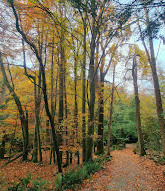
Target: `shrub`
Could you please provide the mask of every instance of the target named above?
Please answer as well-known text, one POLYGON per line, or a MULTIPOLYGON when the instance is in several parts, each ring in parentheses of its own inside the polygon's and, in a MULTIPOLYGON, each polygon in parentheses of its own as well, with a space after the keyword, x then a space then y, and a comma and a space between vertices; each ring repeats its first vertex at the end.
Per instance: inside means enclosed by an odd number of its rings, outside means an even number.
POLYGON ((82 167, 78 167, 75 169, 71 169, 70 167, 69 171, 63 174, 63 178, 61 174, 58 175, 55 184, 56 190, 60 190, 74 188, 76 184, 77 184, 81 183, 84 179, 89 177, 89 176, 97 171, 102 168, 101 163, 96 162, 98 161, 92 161, 94 162, 87 163, 82 167))
POLYGON ((41 180, 41 178, 39 177, 33 181, 32 182, 32 189, 31 187, 30 191, 39 191, 46 190, 48 186, 50 183, 49 181, 45 180, 41 180))
POLYGON ((94 174, 96 172, 100 169, 102 168, 100 163, 97 163, 95 160, 94 162, 86 163, 85 165, 87 172, 87 174, 91 175, 89 174, 94 174))
POLYGON ((27 187, 31 179, 31 176, 29 172, 27 176, 28 177, 25 177, 21 179, 20 180, 19 178, 20 182, 16 184, 15 183, 10 187, 8 187, 8 190, 11 191, 24 191, 22 190, 26 191, 27 189, 27 187))
POLYGON ((32 181, 32 187, 28 187, 28 183, 29 184, 31 180, 31 176, 29 172, 27 176, 28 177, 25 177, 21 179, 19 179, 20 181, 19 183, 15 183, 11 185, 13 186, 9 186, 7 190, 10 191, 38 191, 47 190, 47 186, 51 183, 49 181, 45 180, 42 181, 40 177, 39 177, 36 179, 32 181))
POLYGON ((59 173, 57 176, 55 184, 55 188, 58 189, 62 189, 62 173, 59 173))
POLYGON ((75 184, 81 183, 81 182, 88 174, 88 173, 85 166, 81 168, 79 166, 78 168, 71 170, 73 169, 69 169, 69 171, 63 175, 63 187, 66 188, 73 188, 75 184))
POLYGON ((137 149, 136 147, 133 151, 134 154, 137 154, 137 149))

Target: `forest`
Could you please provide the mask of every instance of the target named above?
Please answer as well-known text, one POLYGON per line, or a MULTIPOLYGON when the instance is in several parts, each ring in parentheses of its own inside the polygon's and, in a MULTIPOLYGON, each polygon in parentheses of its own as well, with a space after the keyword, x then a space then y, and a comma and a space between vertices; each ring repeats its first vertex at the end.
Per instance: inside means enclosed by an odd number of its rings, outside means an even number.
MULTIPOLYGON (((90 175, 103 168, 101 163, 108 164, 118 155, 113 155, 114 149, 123 155, 120 150, 135 142, 138 146, 131 150, 131 155, 149 158, 163 166, 163 176, 165 176, 165 120, 164 116, 165 102, 165 68, 163 55, 165 40, 164 32, 165 22, 165 2, 157 0, 130 0, 126 1, 120 0, 4 0, 0 1, 0 170, 0 190, 63 190, 72 188, 71 184, 81 183, 83 179, 88 179, 90 175), (37 173, 40 178, 35 179, 37 173), (47 177, 51 183, 47 183, 47 177)), ((99 190, 114 190, 111 188, 105 188, 99 190)))

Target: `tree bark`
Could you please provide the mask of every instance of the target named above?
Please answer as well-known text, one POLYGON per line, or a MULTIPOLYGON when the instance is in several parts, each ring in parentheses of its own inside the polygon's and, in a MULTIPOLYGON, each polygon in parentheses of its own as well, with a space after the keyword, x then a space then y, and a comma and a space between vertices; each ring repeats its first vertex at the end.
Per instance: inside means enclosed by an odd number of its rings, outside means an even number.
POLYGON ((90 48, 90 56, 89 73, 89 79, 90 95, 89 108, 88 125, 88 129, 87 146, 87 161, 91 161, 92 160, 93 146, 93 137, 92 137, 94 134, 94 118, 95 94, 95 66, 94 62, 95 58, 96 38, 97 34, 95 24, 95 20, 96 19, 92 18, 93 19, 92 28, 92 36, 90 48))
MULTIPOLYGON (((76 138, 75 136, 77 144, 79 144, 78 137, 78 110, 77 95, 77 65, 78 53, 78 49, 76 53, 74 53, 74 121, 76 132, 76 138)), ((78 164, 78 166, 80 162, 79 159, 79 150, 77 150, 78 164)))
MULTIPOLYGON (((64 68, 64 92, 65 106, 65 117, 66 121, 68 117, 68 107, 67 102, 68 104, 67 99, 66 84, 66 65, 64 68)), ((69 150, 66 150, 66 164, 65 162, 64 167, 67 167, 69 164, 69 150)), ((66 133, 66 137, 68 134, 68 128, 66 123, 65 127, 66 133)), ((65 141, 66 147, 67 149, 68 147, 68 138, 66 138, 66 143, 65 141)))
POLYGON ((4 134, 2 138, 2 142, 0 146, 0 159, 4 159, 5 157, 5 148, 7 136, 5 132, 6 131, 3 132, 4 134))
POLYGON ((83 88, 82 95, 82 148, 83 162, 87 161, 86 160, 86 116, 85 118, 86 110, 86 18, 87 20, 86 12, 83 20, 83 28, 84 32, 83 41, 83 57, 82 74, 82 90, 83 88))
MULTIPOLYGON (((51 114, 54 120, 55 114, 55 104, 53 100, 54 98, 54 34, 53 32, 52 46, 51 65, 51 93, 50 91, 51 96, 50 94, 51 100, 51 114)), ((54 144, 52 144, 53 141, 52 134, 51 132, 51 146, 50 153, 51 151, 50 158, 50 165, 51 163, 52 155, 53 157, 53 161, 55 164, 55 151, 54 144)))
MULTIPOLYGON (((103 154, 104 152, 104 80, 103 67, 104 63, 102 63, 100 71, 100 78, 99 91, 98 89, 99 93, 98 98, 99 105, 99 109, 98 114, 99 112, 98 127, 98 133, 97 150, 97 154, 103 154)), ((102 62, 106 61, 103 58, 102 62)))
POLYGON ((113 75, 112 90, 111 94, 110 109, 109 121, 108 132, 108 136, 107 151, 107 156, 110 156, 110 149, 111 135, 111 129, 112 123, 113 109, 114 97, 115 83, 115 73, 116 65, 114 65, 113 71, 113 75))
POLYGON ((133 79, 134 89, 135 99, 136 115, 137 130, 138 138, 140 153, 141 156, 144 156, 146 154, 145 151, 143 137, 141 126, 140 108, 140 101, 138 91, 137 75, 137 69, 136 56, 138 55, 135 55, 133 59, 133 64, 132 73, 133 79))

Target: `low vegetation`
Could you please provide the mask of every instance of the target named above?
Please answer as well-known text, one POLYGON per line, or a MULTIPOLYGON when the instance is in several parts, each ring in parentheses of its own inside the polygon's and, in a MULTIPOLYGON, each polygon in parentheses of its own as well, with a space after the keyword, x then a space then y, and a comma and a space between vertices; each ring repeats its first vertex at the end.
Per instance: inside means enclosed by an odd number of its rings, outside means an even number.
POLYGON ((70 167, 68 171, 62 174, 62 173, 57 174, 56 178, 54 178, 54 180, 53 184, 47 180, 45 179, 43 180, 39 177, 35 179, 31 179, 31 174, 29 172, 26 177, 20 178, 18 183, 12 183, 6 184, 5 180, 3 179, 3 175, 1 175, 0 186, 1 190, 4 191, 6 190, 11 191, 32 191, 51 190, 58 190, 73 189, 77 186, 78 187, 81 182, 85 179, 89 179, 91 174, 93 174, 99 170, 103 168, 103 166, 101 162, 99 161, 105 161, 105 158, 100 157, 103 159, 96 160, 93 160, 95 161, 89 163, 85 163, 83 166, 79 166, 73 169, 70 167))

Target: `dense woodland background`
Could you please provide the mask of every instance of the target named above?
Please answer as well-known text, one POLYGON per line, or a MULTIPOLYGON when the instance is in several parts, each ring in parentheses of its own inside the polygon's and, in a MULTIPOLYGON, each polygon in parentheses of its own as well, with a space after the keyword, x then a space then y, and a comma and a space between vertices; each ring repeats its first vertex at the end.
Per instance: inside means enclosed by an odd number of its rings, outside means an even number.
POLYGON ((58 170, 62 173, 62 166, 67 166, 72 162, 72 158, 76 156, 78 164, 92 160, 95 154, 105 154, 110 155, 110 148, 121 147, 128 143, 138 143, 138 152, 142 155, 151 152, 160 156, 165 156, 165 125, 163 109, 165 105, 165 82, 164 63, 158 63, 158 54, 154 51, 155 43, 159 41, 161 46, 165 42, 164 31, 165 17, 164 13, 165 3, 161 1, 147 0, 131 1, 126 4, 122 1, 98 0, 21 0, 5 0, 0 3, 0 33, 1 45, 0 64, 1 68, 0 79, 0 158, 16 159, 20 157, 24 160, 30 159, 34 162, 42 162, 42 154, 46 149, 50 154, 50 163, 54 162, 58 163, 58 170))

